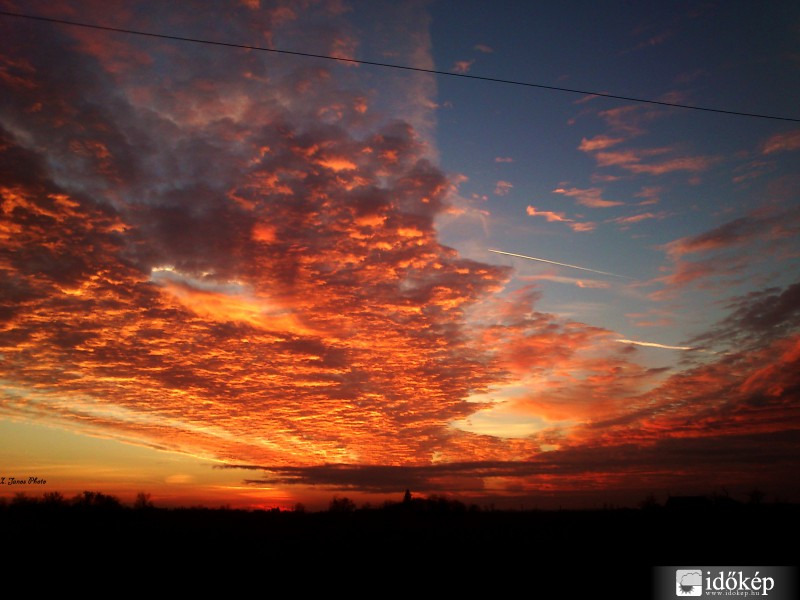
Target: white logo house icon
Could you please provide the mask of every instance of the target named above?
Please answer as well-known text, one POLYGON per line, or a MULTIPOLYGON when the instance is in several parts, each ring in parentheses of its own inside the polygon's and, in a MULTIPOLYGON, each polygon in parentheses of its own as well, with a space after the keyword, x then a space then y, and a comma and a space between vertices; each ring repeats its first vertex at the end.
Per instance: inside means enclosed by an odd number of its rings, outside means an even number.
POLYGON ((702 571, 699 569, 692 569, 688 570, 676 570, 676 595, 681 597, 688 596, 702 596, 702 571))

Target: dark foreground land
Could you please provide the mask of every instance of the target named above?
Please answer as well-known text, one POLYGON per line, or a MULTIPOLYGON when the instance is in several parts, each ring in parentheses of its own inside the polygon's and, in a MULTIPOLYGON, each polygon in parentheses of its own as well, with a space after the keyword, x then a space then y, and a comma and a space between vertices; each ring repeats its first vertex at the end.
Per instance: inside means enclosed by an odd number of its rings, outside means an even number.
POLYGON ((345 508, 315 513, 194 508, 168 509, 150 507, 127 508, 117 504, 21 502, 0 505, 0 532, 5 551, 12 550, 16 558, 41 564, 74 560, 84 565, 122 564, 157 565, 178 559, 215 568, 224 563, 261 566, 339 564, 353 567, 379 563, 388 568, 458 568, 461 575, 490 567, 541 569, 574 565, 576 577, 611 566, 621 566, 629 575, 648 565, 797 565, 800 534, 800 505, 774 504, 579 511, 512 511, 478 510, 447 502, 398 504, 375 509, 345 508))

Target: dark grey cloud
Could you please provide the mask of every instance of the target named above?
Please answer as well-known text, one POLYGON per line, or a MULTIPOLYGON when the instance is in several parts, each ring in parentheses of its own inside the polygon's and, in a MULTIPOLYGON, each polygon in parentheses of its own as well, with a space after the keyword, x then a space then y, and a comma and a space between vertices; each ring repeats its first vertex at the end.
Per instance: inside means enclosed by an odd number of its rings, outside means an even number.
POLYGON ((800 281, 783 289, 775 287, 757 291, 732 299, 728 305, 730 314, 701 335, 691 339, 688 343, 693 346, 724 347, 736 349, 760 347, 777 338, 788 336, 800 329, 800 281))
MULTIPOLYGON (((659 484, 701 489, 705 486, 761 484, 765 481, 778 481, 800 466, 800 429, 771 433, 721 436, 666 438, 645 446, 630 444, 607 446, 588 446, 543 453, 527 461, 483 461, 407 466, 332 464, 302 467, 251 465, 227 465, 214 468, 238 470, 261 471, 262 477, 245 480, 247 484, 320 486, 333 491, 353 491, 379 493, 396 493, 406 489, 429 493, 448 492, 486 492, 483 482, 486 478, 523 478, 534 484, 538 481, 552 483, 553 478, 572 481, 579 487, 582 478, 586 478, 584 485, 590 486, 595 479, 610 476, 628 478, 626 485, 633 485, 639 477, 657 476, 659 484), (760 472, 754 466, 764 467, 760 472)), ((535 486, 529 494, 536 495, 535 486)))

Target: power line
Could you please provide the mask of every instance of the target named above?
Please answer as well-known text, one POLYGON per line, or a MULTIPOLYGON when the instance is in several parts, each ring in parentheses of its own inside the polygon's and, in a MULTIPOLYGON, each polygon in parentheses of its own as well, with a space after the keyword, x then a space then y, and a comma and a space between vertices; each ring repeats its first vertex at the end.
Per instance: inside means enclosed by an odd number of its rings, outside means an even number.
POLYGON ((588 95, 627 101, 737 116, 767 119, 792 122, 800 122, 799 118, 736 111, 640 98, 540 84, 461 73, 457 73, 388 63, 285 50, 203 39, 157 33, 113 27, 5 11, 0 11, 0 16, 13 17, 98 30, 172 40, 235 48, 322 59, 426 73, 430 74, 535 88, 584 95, 588 95))

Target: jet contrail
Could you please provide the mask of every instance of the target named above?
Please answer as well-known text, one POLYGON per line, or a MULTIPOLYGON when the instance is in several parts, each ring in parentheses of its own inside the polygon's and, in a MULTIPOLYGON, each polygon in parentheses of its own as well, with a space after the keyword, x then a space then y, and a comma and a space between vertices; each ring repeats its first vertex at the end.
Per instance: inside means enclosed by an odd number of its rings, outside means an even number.
POLYGON ((527 259, 571 268, 606 275, 628 279, 635 279, 631 277, 582 267, 534 257, 497 250, 489 249, 487 250, 490 252, 507 255, 527 259))
POLYGON ((677 350, 695 350, 695 348, 686 346, 674 346, 651 342, 647 342, 625 339, 617 339, 616 342, 656 348, 662 349, 677 350))

